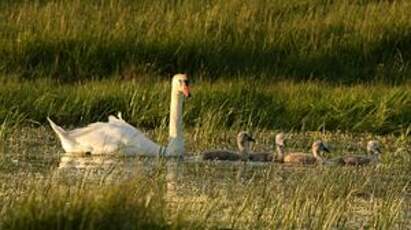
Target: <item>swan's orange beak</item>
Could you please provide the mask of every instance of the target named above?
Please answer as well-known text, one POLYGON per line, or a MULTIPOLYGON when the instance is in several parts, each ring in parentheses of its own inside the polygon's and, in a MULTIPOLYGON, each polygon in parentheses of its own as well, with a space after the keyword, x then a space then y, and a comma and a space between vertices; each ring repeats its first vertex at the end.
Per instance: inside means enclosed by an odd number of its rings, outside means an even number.
POLYGON ((190 88, 188 84, 185 84, 183 87, 183 93, 185 96, 186 97, 191 97, 190 88))

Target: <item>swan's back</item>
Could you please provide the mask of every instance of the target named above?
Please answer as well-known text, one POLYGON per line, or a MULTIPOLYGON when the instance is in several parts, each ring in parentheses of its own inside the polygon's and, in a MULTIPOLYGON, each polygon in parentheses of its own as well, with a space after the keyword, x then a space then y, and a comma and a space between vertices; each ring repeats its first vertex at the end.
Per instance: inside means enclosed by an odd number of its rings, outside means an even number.
POLYGON ((302 153, 289 153, 284 156, 283 162, 286 163, 293 163, 308 164, 312 164, 316 163, 316 160, 314 156, 310 154, 302 153))
POLYGON ((93 154, 110 154, 120 152, 129 155, 135 155, 139 153, 155 153, 159 151, 160 146, 149 139, 139 130, 134 127, 123 120, 110 116, 109 118, 109 122, 101 122, 93 123, 85 127, 80 128, 68 131, 64 131, 58 126, 53 123, 57 128, 52 125, 53 129, 58 135, 63 147, 66 152, 75 153, 87 152, 93 154))
POLYGON ((99 122, 91 124, 86 127, 75 129, 67 132, 68 136, 78 143, 82 146, 86 146, 90 149, 92 154, 100 154, 113 153, 121 150, 121 148, 126 146, 131 143, 133 139, 137 139, 137 136, 133 130, 116 124, 99 122))
POLYGON ((212 151, 207 151, 202 153, 202 159, 205 160, 222 160, 233 161, 237 161, 241 159, 238 153, 226 150, 210 150, 212 151))

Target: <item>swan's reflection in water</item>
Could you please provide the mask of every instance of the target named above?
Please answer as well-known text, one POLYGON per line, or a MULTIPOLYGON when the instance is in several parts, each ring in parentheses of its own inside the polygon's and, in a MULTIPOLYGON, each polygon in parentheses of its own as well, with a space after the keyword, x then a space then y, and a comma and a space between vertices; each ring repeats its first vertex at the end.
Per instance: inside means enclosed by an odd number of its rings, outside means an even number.
POLYGON ((241 183, 245 181, 250 180, 261 170, 268 170, 274 165, 270 163, 245 162, 203 161, 196 158, 185 158, 184 160, 174 159, 147 158, 139 157, 121 157, 102 155, 82 156, 67 154, 61 157, 58 169, 59 173, 71 177, 74 181, 78 178, 86 176, 101 183, 113 182, 114 183, 132 179, 136 176, 142 177, 152 178, 161 182, 165 189, 165 197, 171 205, 181 202, 205 201, 210 194, 219 187, 224 188, 227 182, 234 183, 241 183))
POLYGON ((80 156, 68 154, 66 154, 60 158, 59 167, 57 167, 61 170, 79 170, 100 169, 109 168, 113 167, 116 163, 117 160, 115 158, 104 156, 80 156))
POLYGON ((73 180, 86 177, 89 180, 107 183, 113 182, 113 183, 130 180, 137 176, 142 177, 154 178, 165 182, 166 190, 166 198, 173 201, 177 195, 177 182, 178 182, 181 160, 175 159, 169 159, 167 160, 158 158, 130 157, 124 157, 101 155, 95 155, 91 156, 83 155, 65 154, 60 159, 58 167, 58 172, 66 177, 68 176, 73 180))

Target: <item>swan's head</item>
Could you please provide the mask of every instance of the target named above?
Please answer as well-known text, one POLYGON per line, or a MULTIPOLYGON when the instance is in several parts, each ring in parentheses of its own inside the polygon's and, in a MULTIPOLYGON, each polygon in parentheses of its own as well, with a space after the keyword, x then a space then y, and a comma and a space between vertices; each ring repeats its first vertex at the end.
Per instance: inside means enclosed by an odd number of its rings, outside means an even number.
POLYGON ((255 140, 249 133, 245 131, 242 131, 238 133, 237 138, 237 144, 239 149, 242 150, 248 149, 250 146, 250 142, 255 142, 255 140))
POLYGON ((275 138, 275 142, 276 146, 281 147, 283 147, 281 148, 285 147, 285 137, 284 133, 280 133, 276 135, 275 138))
POLYGON ((175 89, 177 89, 177 92, 182 94, 186 97, 190 97, 191 96, 190 91, 188 78, 187 74, 176 74, 173 76, 172 83, 172 87, 175 89))
POLYGON ((380 154, 381 152, 379 142, 375 140, 372 140, 368 142, 367 147, 367 152, 370 154, 380 154))
POLYGON ((320 140, 315 141, 312 145, 312 148, 313 152, 318 153, 322 152, 326 152, 328 153, 330 152, 326 145, 320 140))

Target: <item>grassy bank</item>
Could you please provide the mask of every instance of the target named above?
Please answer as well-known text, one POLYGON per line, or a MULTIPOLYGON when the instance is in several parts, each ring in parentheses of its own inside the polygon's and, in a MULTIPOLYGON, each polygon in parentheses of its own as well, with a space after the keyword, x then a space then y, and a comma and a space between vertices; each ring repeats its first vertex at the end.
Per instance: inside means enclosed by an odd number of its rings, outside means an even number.
POLYGON ((207 74, 207 78, 229 78, 240 73, 252 74, 260 78, 275 78, 310 79, 314 78, 338 82, 379 81, 395 83, 403 82, 410 78, 411 36, 411 5, 409 1, 388 1, 354 0, 347 1, 299 0, 255 1, 221 0, 199 1, 193 0, 156 2, 146 1, 115 0, 103 2, 95 1, 7 1, 0 2, 0 71, 24 78, 34 78, 48 76, 66 81, 114 76, 125 78, 136 78, 141 73, 172 73, 184 71, 207 74))
MULTIPOLYGON (((219 81, 215 83, 197 82, 193 85, 193 97, 187 100, 185 108, 185 122, 187 127, 202 128, 212 131, 224 128, 253 128, 296 130, 325 130, 366 131, 377 133, 404 132, 410 127, 411 109, 411 89, 409 84, 396 87, 389 87, 382 85, 335 86, 320 82, 294 83, 286 80, 274 83, 238 80, 234 82, 219 81)), ((91 122, 107 120, 108 115, 122 112, 126 120, 140 128, 147 129, 167 126, 168 119, 170 88, 168 80, 157 83, 148 82, 116 81, 110 80, 69 85, 56 83, 52 81, 39 81, 29 82, 3 81, 0 87, 0 119, 5 125, 38 123, 45 124, 47 116, 51 116, 56 122, 66 127, 82 125, 91 122)))

